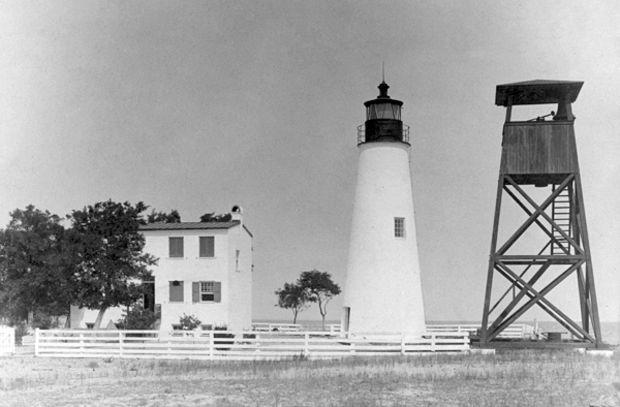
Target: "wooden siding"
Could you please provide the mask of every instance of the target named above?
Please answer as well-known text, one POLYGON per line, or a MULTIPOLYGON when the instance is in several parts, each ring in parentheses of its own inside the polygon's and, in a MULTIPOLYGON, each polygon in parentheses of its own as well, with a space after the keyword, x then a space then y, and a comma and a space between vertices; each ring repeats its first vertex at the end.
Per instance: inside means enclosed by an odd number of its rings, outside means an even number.
POLYGON ((565 174, 578 172, 578 167, 574 131, 572 123, 566 122, 559 123, 555 122, 514 122, 505 124, 502 145, 502 165, 501 170, 502 174, 565 174))

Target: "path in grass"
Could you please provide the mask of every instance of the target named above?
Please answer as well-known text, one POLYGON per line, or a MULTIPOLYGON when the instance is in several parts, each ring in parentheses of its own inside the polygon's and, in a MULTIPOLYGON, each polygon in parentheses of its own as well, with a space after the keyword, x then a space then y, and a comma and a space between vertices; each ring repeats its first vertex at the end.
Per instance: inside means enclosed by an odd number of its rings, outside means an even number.
POLYGON ((620 387, 620 357, 602 358, 562 352, 528 352, 524 351, 488 356, 475 355, 372 358, 354 358, 341 361, 227 362, 149 360, 0 358, 0 406, 79 406, 84 405, 117 406, 415 406, 584 406, 595 404, 620 405, 620 397, 614 388, 614 382, 620 387))

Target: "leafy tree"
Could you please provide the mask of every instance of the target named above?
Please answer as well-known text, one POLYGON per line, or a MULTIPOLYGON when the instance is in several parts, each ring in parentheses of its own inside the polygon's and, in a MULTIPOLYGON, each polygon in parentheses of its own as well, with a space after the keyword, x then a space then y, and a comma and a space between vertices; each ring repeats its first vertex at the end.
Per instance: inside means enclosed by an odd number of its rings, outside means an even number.
POLYGON ((275 293, 278 297, 278 306, 285 309, 290 309, 293 314, 293 324, 297 322, 298 313, 307 308, 308 306, 309 297, 307 292, 304 288, 297 284, 291 283, 285 283, 283 287, 275 291, 275 293))
POLYGON ((70 216, 73 223, 70 236, 73 246, 76 266, 72 277, 74 282, 73 300, 76 305, 100 310, 95 322, 95 328, 99 328, 104 313, 110 307, 132 304, 143 296, 147 287, 140 282, 152 280, 148 267, 157 263, 156 259, 149 254, 142 253, 144 238, 138 231, 139 226, 144 223, 142 214, 148 207, 139 201, 134 207, 129 202, 119 203, 110 200, 85 207, 81 210, 74 210, 70 216))
POLYGON ((193 330, 200 326, 201 322, 198 318, 193 315, 189 315, 183 314, 179 321, 182 330, 193 330))
POLYGON ((26 320, 31 323, 48 319, 55 315, 67 315, 69 311, 71 278, 68 273, 69 267, 68 249, 65 239, 66 232, 57 215, 37 209, 32 205, 28 205, 24 210, 17 209, 12 212, 10 222, 5 230, 0 230, 0 314, 15 323, 26 320))
POLYGON ((159 211, 155 211, 154 208, 148 215, 146 221, 148 223, 156 223, 160 222, 167 223, 181 223, 181 218, 177 210, 173 210, 169 213, 159 211))
POLYGON ((127 312, 123 313, 122 318, 118 320, 116 324, 120 329, 129 330, 133 329, 137 330, 148 329, 152 329, 158 318, 157 314, 153 311, 137 304, 127 310, 127 312))
POLYGON ((233 216, 229 213, 225 214, 205 213, 200 218, 200 222, 227 222, 231 220, 233 216))
POLYGON ((325 329, 325 317, 327 313, 327 304, 336 295, 340 294, 341 290, 337 284, 333 282, 329 273, 316 270, 312 270, 303 272, 302 272, 297 283, 300 287, 306 291, 308 295, 308 301, 317 303, 322 320, 322 328, 325 329))

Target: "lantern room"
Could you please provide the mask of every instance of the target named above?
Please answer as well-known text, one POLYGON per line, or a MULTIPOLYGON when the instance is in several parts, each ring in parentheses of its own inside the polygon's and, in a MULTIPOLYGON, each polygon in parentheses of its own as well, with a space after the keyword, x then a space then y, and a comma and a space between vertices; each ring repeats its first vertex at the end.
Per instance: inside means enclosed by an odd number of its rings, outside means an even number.
POLYGON ((401 142, 409 144, 408 135, 408 126, 404 125, 401 120, 401 110, 403 103, 402 101, 391 99, 387 92, 389 87, 384 81, 378 87, 380 91, 379 96, 375 99, 365 102, 366 112, 366 121, 364 126, 358 126, 358 144, 370 142, 401 142))

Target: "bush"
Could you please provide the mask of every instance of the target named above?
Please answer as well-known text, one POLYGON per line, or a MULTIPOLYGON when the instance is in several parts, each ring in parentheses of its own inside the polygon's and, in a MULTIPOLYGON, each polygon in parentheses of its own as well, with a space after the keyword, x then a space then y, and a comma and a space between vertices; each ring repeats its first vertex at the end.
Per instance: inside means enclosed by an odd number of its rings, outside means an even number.
POLYGON ((183 314, 179 321, 179 324, 182 330, 193 330, 200 326, 201 322, 198 318, 193 315, 189 315, 183 314))
POLYGON ((48 329, 53 328, 57 328, 53 317, 47 313, 41 312, 35 312, 33 316, 32 325, 33 328, 48 329))
POLYGON ((119 329, 132 330, 137 330, 152 329, 159 316, 152 311, 141 306, 134 306, 124 313, 121 319, 118 320, 116 324, 119 329))

